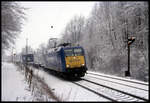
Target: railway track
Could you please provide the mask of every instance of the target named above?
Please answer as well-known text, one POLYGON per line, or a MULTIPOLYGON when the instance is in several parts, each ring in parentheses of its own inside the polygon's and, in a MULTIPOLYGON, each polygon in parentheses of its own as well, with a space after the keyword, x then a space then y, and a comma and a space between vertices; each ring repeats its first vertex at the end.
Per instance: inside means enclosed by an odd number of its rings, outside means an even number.
POLYGON ((103 95, 103 94, 96 91, 92 89, 80 84, 81 83, 72 82, 72 83, 77 85, 95 94, 99 95, 99 96, 107 99, 113 102, 118 102, 116 100, 110 97, 103 95))
POLYGON ((94 93, 111 101, 115 102, 119 101, 117 102, 122 101, 148 101, 148 100, 142 97, 137 96, 123 91, 116 89, 112 88, 108 86, 97 83, 94 82, 89 80, 85 79, 82 78, 82 80, 78 82, 72 82, 75 84, 94 93))
MULTIPOLYGON (((111 86, 102 85, 104 84, 94 82, 88 79, 82 78, 81 81, 77 82, 71 82, 89 91, 95 93, 93 94, 99 95, 99 96, 104 98, 108 100, 113 102, 126 101, 150 101, 147 99, 133 94, 123 91, 113 88, 109 87, 111 86)), ((148 92, 148 90, 143 89, 136 87, 125 84, 120 83, 118 82, 114 82, 109 80, 103 79, 100 80, 112 82, 118 84, 134 88, 148 92)), ((142 85, 147 85, 148 87, 148 84, 145 84, 133 81, 134 82, 127 80, 125 80, 123 81, 135 83, 142 85)), ((88 74, 93 75, 95 75, 94 73, 89 73, 85 76, 93 77, 92 78, 96 78, 96 77, 94 77, 88 75, 88 74)), ((98 76, 109 78, 111 78, 111 77, 106 76, 102 75, 96 74, 98 76)), ((123 80, 118 78, 112 77, 112 78, 113 79, 121 80, 123 80)), ((97 78, 97 79, 101 79, 99 78, 97 78)))
POLYGON ((148 92, 148 86, 147 89, 143 89, 143 88, 130 85, 127 84, 129 83, 124 84, 126 83, 115 82, 117 81, 112 81, 107 79, 95 77, 93 76, 87 75, 87 77, 99 79, 98 80, 106 81, 117 84, 129 87, 139 90, 142 90, 148 92))
POLYGON ((149 84, 147 83, 138 82, 130 80, 120 78, 108 76, 107 75, 103 75, 90 72, 87 72, 87 74, 100 76, 101 77, 109 78, 117 80, 125 81, 131 83, 141 84, 142 85, 149 86, 149 84))

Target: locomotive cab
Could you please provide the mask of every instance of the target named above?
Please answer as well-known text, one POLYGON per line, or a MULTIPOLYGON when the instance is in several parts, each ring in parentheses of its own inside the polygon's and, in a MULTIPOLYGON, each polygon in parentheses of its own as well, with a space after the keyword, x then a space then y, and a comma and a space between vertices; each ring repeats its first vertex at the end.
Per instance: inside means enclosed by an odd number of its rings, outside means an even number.
POLYGON ((85 73, 87 69, 86 66, 85 58, 84 53, 84 51, 82 47, 73 47, 69 48, 65 48, 64 51, 65 61, 66 69, 67 73, 71 75, 71 74, 76 76, 79 77, 84 76, 85 73))

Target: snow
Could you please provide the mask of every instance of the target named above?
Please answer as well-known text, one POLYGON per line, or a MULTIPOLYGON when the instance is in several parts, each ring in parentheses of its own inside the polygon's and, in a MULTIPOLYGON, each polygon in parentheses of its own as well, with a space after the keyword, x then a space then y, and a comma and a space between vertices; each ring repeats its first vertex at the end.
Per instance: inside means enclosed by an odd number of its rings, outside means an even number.
POLYGON ((31 93, 27 90, 27 86, 28 86, 24 80, 24 76, 20 73, 17 71, 17 67, 14 64, 10 63, 3 62, 2 65, 2 101, 31 101, 33 97, 32 97, 31 93))
MULTIPOLYGON (((53 75, 47 71, 45 71, 41 68, 38 69, 31 66, 30 65, 30 69, 32 69, 34 75, 38 75, 38 77, 42 78, 44 81, 58 98, 62 101, 109 101, 109 100, 103 97, 97 95, 73 83, 74 82, 81 83, 86 85, 86 86, 90 87, 98 92, 106 94, 110 96, 114 94, 110 92, 104 88, 100 88, 99 86, 96 86, 87 82, 81 80, 75 81, 73 81, 73 82, 53 75)), ((30 91, 28 90, 28 86, 26 82, 25 81, 23 73, 22 75, 18 70, 20 69, 17 69, 18 67, 11 63, 2 62, 2 101, 32 101, 34 97, 32 96, 30 91)), ((103 85, 110 86, 117 89, 122 90, 129 93, 135 94, 144 98, 147 98, 148 100, 148 91, 137 90, 134 88, 129 87, 120 85, 115 83, 106 81, 98 78, 98 76, 94 76, 92 77, 97 77, 97 79, 87 76, 91 74, 86 74, 84 78, 92 81, 97 83, 101 83, 103 85)), ((138 83, 137 85, 133 84, 128 84, 137 87, 141 86, 138 83)), ((143 85, 141 88, 149 90, 147 89, 149 88, 143 85)), ((118 82, 120 80, 114 80, 110 79, 110 81, 118 82)), ((94 75, 94 73, 97 74, 106 75, 101 73, 92 72, 94 75)), ((124 81, 120 81, 122 84, 126 82, 124 81)), ((121 77, 112 76, 112 77, 121 78, 121 77)), ((132 78, 131 81, 136 81, 138 80, 132 80, 132 78)), ((139 82, 141 82, 141 81, 137 81, 139 82)), ((89 70, 88 73, 90 72, 89 70)), ((129 80, 130 80, 130 79, 126 79, 129 80)))
POLYGON ((74 84, 69 81, 65 80, 61 78, 56 77, 47 72, 45 72, 41 70, 34 69, 34 74, 37 74, 39 77, 44 78, 45 81, 49 86, 50 87, 54 90, 54 92, 56 95, 57 96, 60 98, 61 98, 62 101, 110 101, 106 99, 95 94, 90 92, 90 91, 84 89, 74 84))
MULTIPOLYGON (((109 86, 113 88, 121 90, 126 92, 129 93, 142 97, 148 99, 149 97, 149 91, 148 93, 149 88, 148 85, 149 83, 136 80, 132 79, 119 77, 108 75, 107 76, 121 79, 124 80, 135 81, 135 82, 147 84, 147 85, 138 84, 132 83, 130 83, 126 81, 117 80, 109 78, 106 79, 106 77, 99 77, 96 75, 92 75, 89 74, 83 78, 85 78, 89 80, 96 82, 96 83, 100 83, 104 85, 109 86), (118 83, 124 84, 135 87, 147 90, 148 91, 138 90, 140 89, 133 88, 126 86, 114 83, 115 82, 120 82, 118 83), (95 77, 96 77, 96 79, 94 78, 88 77, 88 75, 90 76, 95 77), (112 81, 114 82, 110 82, 111 81, 112 81)), ((100 73, 98 73, 89 71, 87 72, 90 73, 104 75, 106 76, 106 74, 100 73)))
MULTIPOLYGON (((35 73, 39 75, 42 79, 43 77, 45 81, 54 91, 54 93, 65 101, 107 101, 109 100, 105 99, 104 98, 94 94, 74 84, 70 81, 65 80, 61 78, 54 76, 47 72, 40 70, 35 69, 35 73)), ((105 81, 98 79, 96 81, 96 79, 88 78, 88 77, 88 74, 83 77, 83 78, 87 78, 89 79, 87 80, 93 80, 91 81, 102 83, 103 85, 112 86, 110 87, 125 91, 126 92, 137 95, 138 96, 140 96, 148 99, 148 91, 137 90, 134 88, 129 87, 120 85, 113 83, 105 81)), ((89 84, 90 83, 85 84, 89 87, 91 86, 91 88, 95 88, 94 86, 89 84)), ((144 89, 148 89, 149 88, 145 86, 145 87, 143 86, 144 89)), ((136 87, 140 86, 138 85, 140 84, 133 85, 136 87)), ((124 82, 125 82, 124 85, 127 82, 123 81, 121 81, 123 85, 123 83, 124 82)), ((122 79, 126 79, 124 78, 118 77, 118 78, 122 79)), ((132 81, 136 81, 138 80, 130 80, 132 81)), ((102 73, 98 73, 96 74, 100 74, 102 73)), ((127 79, 125 80, 129 80, 131 79, 127 79)), ((78 82, 82 82, 84 81, 80 81, 78 82)), ((96 87, 97 89, 98 91, 98 87, 96 87)), ((137 81, 139 82, 141 82, 141 81, 137 81)), ((132 83, 128 84, 131 85, 131 84, 132 83)), ((95 73, 97 72, 92 72, 95 73)), ((116 76, 111 76, 114 77, 116 76)), ((89 70, 88 72, 90 72, 89 70)), ((111 96, 111 93, 110 94, 111 96)))
MULTIPOLYGON (((124 80, 124 78, 118 78, 121 80, 115 79, 104 77, 100 77, 101 78, 99 79, 104 81, 105 79, 105 83, 107 81, 114 82, 115 84, 115 82, 126 85, 130 85, 129 86, 138 88, 148 90, 148 86, 142 85, 143 84, 138 84, 134 85, 136 84, 131 82, 125 81, 121 81, 124 80)), ((95 75, 94 75, 88 74, 88 76, 97 78, 98 80, 99 76, 95 75)), ((126 79, 127 80, 131 81, 131 79, 126 79)), ((110 75, 109 77, 111 77, 110 75)), ((140 83, 139 81, 138 83, 140 83)), ((133 81, 134 80, 132 80, 132 81, 133 81)))
MULTIPOLYGON (((87 79, 91 81, 93 81, 100 84, 113 88, 126 92, 131 94, 135 95, 145 98, 149 99, 148 98, 148 91, 145 91, 137 89, 122 85, 110 82, 106 81, 107 80, 96 79, 88 77, 84 77, 87 79)), ((86 85, 91 86, 88 82, 88 84, 86 85)), ((95 87, 95 88, 99 88, 97 87, 95 87)), ((91 87, 93 87, 95 86, 93 86, 91 87)), ((136 85, 135 86, 136 88, 136 85)))
POLYGON ((125 80, 133 81, 134 82, 143 83, 149 85, 149 83, 147 82, 145 82, 133 79, 130 79, 130 77, 125 78, 121 77, 119 77, 115 76, 102 73, 98 72, 88 71, 87 73, 99 74, 100 75, 111 77, 120 79, 125 80))

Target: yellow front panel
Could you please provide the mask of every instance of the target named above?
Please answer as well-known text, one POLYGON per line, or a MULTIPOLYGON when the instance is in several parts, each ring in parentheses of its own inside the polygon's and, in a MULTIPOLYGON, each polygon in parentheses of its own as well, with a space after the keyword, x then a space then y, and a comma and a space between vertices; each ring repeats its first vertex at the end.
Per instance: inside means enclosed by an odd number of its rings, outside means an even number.
POLYGON ((66 68, 68 64, 70 69, 71 68, 82 67, 83 63, 85 66, 84 56, 67 56, 69 57, 65 57, 66 63, 66 68))

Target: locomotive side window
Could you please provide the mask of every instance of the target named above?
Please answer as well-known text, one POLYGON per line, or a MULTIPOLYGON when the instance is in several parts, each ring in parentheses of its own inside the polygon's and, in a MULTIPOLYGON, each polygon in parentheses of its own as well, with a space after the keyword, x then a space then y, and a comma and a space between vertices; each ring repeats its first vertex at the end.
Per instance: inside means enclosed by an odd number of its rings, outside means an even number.
POLYGON ((73 51, 73 49, 65 49, 64 52, 65 50, 65 55, 68 56, 74 56, 73 51))
POLYGON ((31 54, 29 55, 27 55, 27 62, 33 62, 34 60, 33 59, 33 55, 31 54))
POLYGON ((32 62, 33 61, 33 57, 27 57, 27 62, 32 62))
POLYGON ((33 62, 34 61, 34 57, 33 54, 29 54, 25 55, 22 55, 22 61, 25 62, 33 62))

